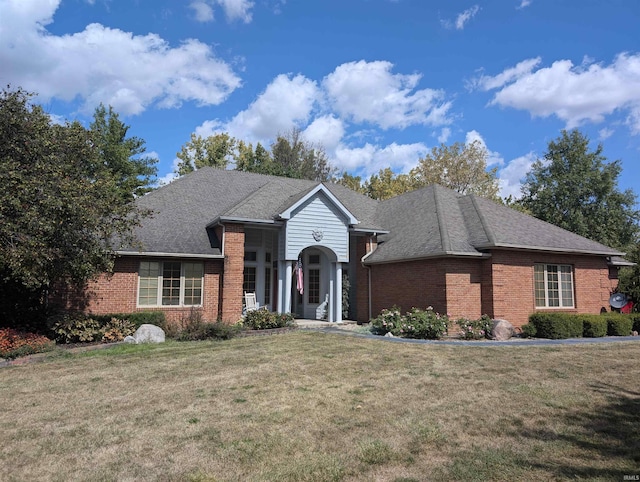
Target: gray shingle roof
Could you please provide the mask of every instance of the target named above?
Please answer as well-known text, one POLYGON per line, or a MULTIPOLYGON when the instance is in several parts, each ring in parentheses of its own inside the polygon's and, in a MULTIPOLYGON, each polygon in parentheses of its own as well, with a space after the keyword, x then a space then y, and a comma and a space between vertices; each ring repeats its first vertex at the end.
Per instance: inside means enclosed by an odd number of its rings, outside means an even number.
MULTIPOLYGON (((366 259, 369 264, 441 256, 482 256, 486 250, 497 247, 594 254, 613 257, 622 253, 506 207, 472 195, 464 196, 436 184, 379 203, 338 184, 323 184, 359 221, 356 229, 380 233, 378 249, 366 259)), ((135 232, 144 252, 216 256, 221 254, 220 243, 209 226, 218 219, 228 219, 276 222, 278 215, 293 205, 317 186, 317 182, 210 168, 203 168, 137 199, 139 206, 155 213, 135 232)))
POLYGON ((464 196, 441 186, 434 185, 398 196, 380 203, 376 220, 390 230, 390 234, 379 237, 379 247, 365 262, 372 264, 449 255, 464 256, 479 256, 493 248, 506 248, 613 256, 623 254, 618 251, 512 209, 473 195, 464 196))

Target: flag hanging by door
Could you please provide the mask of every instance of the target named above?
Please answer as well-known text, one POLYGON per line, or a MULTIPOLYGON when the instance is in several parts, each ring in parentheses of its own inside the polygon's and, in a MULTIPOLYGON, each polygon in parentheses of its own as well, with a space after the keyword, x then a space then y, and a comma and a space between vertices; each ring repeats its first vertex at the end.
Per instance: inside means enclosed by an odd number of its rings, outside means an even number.
POLYGON ((295 272, 296 270, 297 291, 302 295, 304 290, 303 273, 303 267, 301 259, 298 259, 296 263, 295 272))

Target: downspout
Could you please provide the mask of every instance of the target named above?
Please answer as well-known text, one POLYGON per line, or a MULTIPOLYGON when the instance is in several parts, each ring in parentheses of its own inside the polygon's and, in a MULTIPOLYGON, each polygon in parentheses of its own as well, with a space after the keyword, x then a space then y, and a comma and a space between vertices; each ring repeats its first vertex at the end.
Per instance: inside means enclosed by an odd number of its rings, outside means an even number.
MULTIPOLYGON (((364 255, 361 259, 361 263, 362 267, 367 269, 368 275, 368 319, 370 320, 372 317, 372 302, 371 295, 372 291, 371 282, 371 268, 363 263, 373 252, 372 235, 369 238, 369 252, 364 255)), ((377 236, 377 233, 373 233, 373 236, 377 236)))

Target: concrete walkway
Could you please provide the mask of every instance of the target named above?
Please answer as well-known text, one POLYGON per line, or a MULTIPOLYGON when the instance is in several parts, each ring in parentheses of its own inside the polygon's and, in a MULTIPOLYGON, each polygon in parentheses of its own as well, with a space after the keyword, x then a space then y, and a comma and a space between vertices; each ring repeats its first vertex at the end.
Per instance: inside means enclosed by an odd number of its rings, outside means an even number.
POLYGON ((471 346, 491 347, 514 346, 539 346, 572 345, 630 342, 640 342, 640 336, 609 336, 597 338, 578 338, 553 340, 536 338, 528 339, 515 337, 507 341, 481 340, 464 340, 451 338, 439 340, 426 340, 410 339, 395 337, 388 337, 356 332, 344 326, 345 325, 355 325, 356 321, 344 321, 342 328, 339 324, 316 320, 296 320, 296 323, 300 329, 314 330, 381 341, 397 343, 427 344, 436 345, 471 346))

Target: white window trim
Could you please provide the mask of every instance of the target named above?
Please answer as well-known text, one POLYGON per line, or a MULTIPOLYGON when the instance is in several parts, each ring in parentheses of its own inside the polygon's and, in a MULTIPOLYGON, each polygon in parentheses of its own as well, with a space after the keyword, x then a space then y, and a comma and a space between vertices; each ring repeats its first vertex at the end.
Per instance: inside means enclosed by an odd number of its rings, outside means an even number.
POLYGON ((186 305, 184 304, 185 282, 185 263, 197 263, 197 261, 167 261, 170 262, 180 262, 180 282, 179 305, 162 305, 163 267, 165 261, 152 261, 144 260, 139 262, 138 271, 138 276, 136 302, 136 308, 161 308, 165 309, 186 308, 198 308, 203 306, 204 292, 204 263, 200 263, 203 265, 203 275, 201 279, 201 300, 200 304, 193 304, 186 305), (140 272, 140 264, 143 262, 157 262, 159 266, 159 274, 157 278, 158 282, 158 288, 156 304, 140 304, 140 283, 141 279, 140 272))
POLYGON ((572 265, 551 263, 534 263, 534 304, 536 309, 555 310, 575 309, 575 293, 574 272, 574 268, 572 265), (560 306, 549 306, 549 289, 548 270, 548 266, 554 266, 558 268, 559 279, 558 280, 559 298, 560 306), (572 302, 571 306, 566 306, 562 305, 563 300, 562 295, 562 282, 560 274, 561 272, 561 267, 568 267, 571 278, 571 282, 572 302), (536 304, 537 300, 535 298, 535 266, 540 265, 544 267, 543 273, 545 302, 545 306, 539 306, 536 304))

